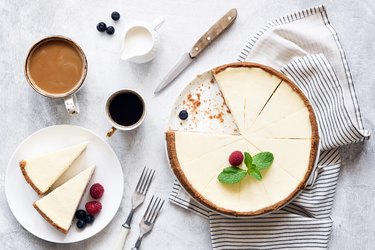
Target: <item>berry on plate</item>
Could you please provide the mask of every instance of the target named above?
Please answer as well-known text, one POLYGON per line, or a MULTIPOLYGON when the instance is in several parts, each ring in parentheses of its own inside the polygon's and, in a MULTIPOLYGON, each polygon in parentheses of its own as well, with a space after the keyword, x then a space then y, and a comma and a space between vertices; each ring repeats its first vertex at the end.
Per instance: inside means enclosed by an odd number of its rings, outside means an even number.
POLYGON ((104 192, 104 187, 100 184, 98 183, 96 183, 92 185, 90 189, 90 193, 91 197, 95 199, 99 199, 103 196, 104 192))
POLYGON ((185 110, 181 110, 179 113, 179 118, 182 120, 186 120, 188 117, 188 112, 185 110))
POLYGON ((85 223, 90 224, 92 224, 93 223, 95 219, 93 215, 88 214, 84 219, 85 223))
POLYGON ((86 225, 86 222, 82 220, 78 220, 76 224, 79 229, 84 229, 86 225))
POLYGON ((91 215, 95 215, 99 213, 100 212, 102 208, 102 204, 98 201, 89 201, 91 202, 87 202, 85 206, 87 213, 91 215))
POLYGON ((85 218, 87 214, 85 210, 80 209, 76 211, 75 216, 78 220, 83 220, 85 218))

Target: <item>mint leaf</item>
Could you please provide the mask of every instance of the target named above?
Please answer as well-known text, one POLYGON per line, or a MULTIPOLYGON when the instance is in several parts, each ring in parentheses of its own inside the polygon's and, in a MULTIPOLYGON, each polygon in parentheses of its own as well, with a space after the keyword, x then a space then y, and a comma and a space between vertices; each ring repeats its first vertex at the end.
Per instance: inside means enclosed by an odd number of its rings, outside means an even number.
POLYGON ((247 172, 248 172, 248 174, 252 176, 258 180, 262 180, 262 176, 260 172, 257 168, 249 168, 247 172))
POLYGON ((217 177, 221 183, 232 184, 240 182, 246 176, 247 172, 248 171, 235 167, 228 167, 224 169, 223 170, 217 177))
POLYGON ((244 162, 247 168, 250 168, 252 164, 253 159, 252 159, 251 155, 247 152, 244 152, 244 162))
POLYGON ((274 159, 273 154, 269 152, 262 152, 257 154, 253 157, 252 162, 256 167, 258 170, 268 168, 272 163, 274 159))

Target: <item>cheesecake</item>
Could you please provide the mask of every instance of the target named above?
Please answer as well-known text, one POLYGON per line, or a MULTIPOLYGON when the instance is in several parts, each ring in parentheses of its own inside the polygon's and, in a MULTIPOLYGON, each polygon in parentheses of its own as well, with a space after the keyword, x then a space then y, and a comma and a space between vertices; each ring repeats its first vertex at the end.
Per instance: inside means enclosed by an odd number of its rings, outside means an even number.
MULTIPOLYGON (((166 143, 170 165, 175 175, 185 190, 195 199, 202 204, 220 213, 236 216, 254 216, 274 211, 284 206, 296 196, 306 184, 317 158, 319 140, 317 123, 313 109, 305 95, 294 83, 281 73, 269 67, 253 63, 233 63, 214 68, 211 72, 214 81, 217 85, 238 129, 235 134, 216 134, 209 131, 205 132, 195 132, 170 130, 166 131, 166 143), (217 177, 223 169, 229 166, 228 158, 231 153, 237 151, 248 152, 253 156, 261 152, 273 152, 274 160, 271 167, 261 171, 263 177, 260 181, 248 175, 240 182, 233 184, 220 183, 217 177)), ((241 168, 247 169, 243 162, 241 168)))
POLYGON ((240 131, 250 126, 255 120, 272 94, 282 81, 280 78, 273 74, 266 74, 263 69, 256 67, 227 67, 225 66, 217 68, 212 71, 226 103, 232 114, 240 131))
POLYGON ((36 191, 38 195, 42 195, 46 193, 50 188, 58 179, 72 164, 82 153, 86 148, 89 143, 85 142, 79 144, 58 150, 22 160, 19 164, 23 175, 25 179, 35 191, 36 191))
POLYGON ((57 188, 52 191, 48 194, 35 202, 34 202, 33 206, 45 220, 57 229, 65 234, 67 234, 70 228, 76 211, 82 198, 88 184, 95 170, 95 166, 91 166, 78 174, 57 188))

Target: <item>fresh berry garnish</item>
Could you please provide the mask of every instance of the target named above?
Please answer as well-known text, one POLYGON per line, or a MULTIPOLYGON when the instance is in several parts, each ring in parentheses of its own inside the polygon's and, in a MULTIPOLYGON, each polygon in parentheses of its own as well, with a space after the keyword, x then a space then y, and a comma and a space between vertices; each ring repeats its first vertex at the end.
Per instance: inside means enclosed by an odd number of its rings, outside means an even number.
POLYGON ((94 221, 94 216, 89 214, 84 218, 84 222, 88 224, 92 224, 94 221))
POLYGON ((75 216, 78 220, 83 220, 85 218, 87 214, 85 210, 80 209, 76 211, 75 216))
POLYGON ((120 19, 120 15, 117 11, 113 11, 115 12, 112 12, 111 17, 114 21, 118 21, 120 19))
POLYGON ((101 211, 102 207, 102 204, 98 201, 89 201, 91 202, 87 202, 85 206, 87 213, 93 215, 97 214, 101 211))
POLYGON ((233 166, 238 166, 242 164, 244 157, 242 153, 243 152, 237 151, 235 151, 231 153, 229 157, 229 163, 233 166))
POLYGON ((81 229, 85 228, 86 224, 86 222, 82 220, 78 220, 76 224, 79 229, 81 229))
POLYGON ((101 184, 97 183, 96 183, 92 185, 90 189, 90 194, 92 198, 97 199, 101 198, 102 197, 104 192, 104 188, 101 184))
POLYGON ((106 33, 110 35, 114 34, 115 30, 113 26, 108 26, 106 30, 106 33))
POLYGON ((186 120, 188 117, 188 112, 185 110, 183 110, 179 112, 179 118, 182 120, 186 120))
POLYGON ((97 29, 99 32, 103 32, 106 31, 107 27, 105 23, 103 22, 101 22, 97 24, 97 29))

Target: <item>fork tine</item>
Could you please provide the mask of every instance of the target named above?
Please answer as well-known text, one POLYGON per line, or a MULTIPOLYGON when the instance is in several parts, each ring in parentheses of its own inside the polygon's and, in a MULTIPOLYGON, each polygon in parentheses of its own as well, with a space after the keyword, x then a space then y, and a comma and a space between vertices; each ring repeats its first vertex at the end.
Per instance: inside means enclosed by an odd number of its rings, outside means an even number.
POLYGON ((145 222, 146 221, 150 222, 150 220, 153 214, 155 209, 154 209, 156 204, 159 200, 159 199, 157 196, 155 200, 153 203, 151 208, 149 212, 145 218, 145 222))
POLYGON ((144 216, 144 220, 149 212, 151 204, 153 203, 154 195, 153 195, 151 199, 145 212, 143 218, 144 216))
POLYGON ((150 169, 146 167, 145 168, 146 170, 144 175, 141 181, 141 183, 139 189, 138 188, 137 192, 142 193, 143 188, 144 184, 145 183, 150 171, 150 169))
POLYGON ((148 174, 147 178, 144 185, 141 190, 141 193, 145 195, 147 192, 150 186, 152 178, 153 178, 155 172, 156 171, 151 169, 149 173, 148 174))
POLYGON ((151 219, 151 223, 154 223, 159 214, 160 211, 163 206, 164 202, 164 199, 161 204, 157 208, 155 211, 155 212, 152 218, 151 219))
POLYGON ((144 167, 141 175, 139 179, 136 187, 136 188, 137 193, 140 187, 140 184, 142 180, 144 177, 143 178, 146 168, 147 167, 144 167))

